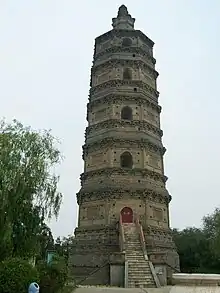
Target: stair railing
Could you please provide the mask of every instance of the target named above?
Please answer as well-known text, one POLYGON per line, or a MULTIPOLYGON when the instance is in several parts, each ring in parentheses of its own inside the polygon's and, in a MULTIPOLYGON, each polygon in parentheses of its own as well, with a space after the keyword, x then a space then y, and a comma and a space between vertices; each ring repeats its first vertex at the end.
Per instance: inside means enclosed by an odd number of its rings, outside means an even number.
POLYGON ((142 250, 144 254, 145 259, 148 260, 148 256, 146 250, 146 245, 144 236, 143 231, 142 225, 140 223, 139 218, 140 217, 136 216, 135 222, 139 232, 140 238, 142 249, 142 250))
POLYGON ((161 287, 158 277, 155 271, 155 269, 152 263, 149 259, 147 253, 145 239, 142 226, 140 223, 139 218, 137 215, 135 220, 136 226, 139 232, 141 244, 144 257, 146 261, 148 261, 153 278, 157 288, 161 287))
POLYGON ((92 271, 86 276, 78 282, 77 281, 76 286, 80 285, 90 277, 105 267, 110 264, 108 260, 107 262, 104 262, 100 267, 96 268, 92 271))
POLYGON ((125 239, 124 230, 122 222, 122 217, 120 213, 119 220, 119 239, 120 251, 123 252, 125 251, 125 239))

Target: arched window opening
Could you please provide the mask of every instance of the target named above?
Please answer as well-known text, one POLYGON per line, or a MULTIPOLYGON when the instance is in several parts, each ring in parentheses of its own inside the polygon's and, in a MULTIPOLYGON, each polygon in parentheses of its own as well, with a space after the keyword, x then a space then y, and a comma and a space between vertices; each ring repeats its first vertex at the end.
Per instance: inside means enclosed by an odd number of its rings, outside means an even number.
POLYGON ((123 168, 127 168, 132 169, 133 165, 133 160, 132 156, 129 152, 125 152, 121 155, 120 160, 122 169, 123 168))
POLYGON ((131 80, 132 78, 132 72, 130 68, 125 68, 123 72, 123 79, 126 80, 131 80))
POLYGON ((130 107, 126 106, 122 108, 121 113, 121 119, 126 120, 130 120, 131 122, 132 118, 132 109, 130 107))
POLYGON ((129 38, 124 38, 122 41, 122 46, 125 47, 130 47, 132 44, 132 40, 129 38))

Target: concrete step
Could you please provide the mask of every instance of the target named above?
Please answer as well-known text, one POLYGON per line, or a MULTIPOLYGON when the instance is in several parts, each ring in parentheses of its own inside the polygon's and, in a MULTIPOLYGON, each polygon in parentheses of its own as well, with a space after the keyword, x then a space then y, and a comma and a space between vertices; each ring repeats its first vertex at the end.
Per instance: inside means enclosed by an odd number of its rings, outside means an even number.
POLYGON ((126 247, 125 252, 129 254, 135 254, 137 255, 140 254, 138 255, 142 254, 143 256, 143 254, 142 250, 137 249, 133 249, 127 248, 126 247))
POLYGON ((134 284, 136 283, 130 283, 132 284, 128 284, 128 288, 139 288, 143 290, 142 288, 156 288, 155 285, 151 284, 145 284, 147 283, 141 284, 143 283, 134 284))
POLYGON ((143 282, 153 283, 154 285, 154 281, 153 277, 147 277, 141 276, 137 277, 139 276, 134 276, 128 275, 128 282, 140 282, 145 283, 143 282))
POLYGON ((138 271, 129 271, 128 274, 130 276, 136 277, 137 279, 141 277, 142 276, 145 278, 152 279, 151 272, 146 270, 144 270, 144 272, 140 270, 138 271))
POLYGON ((143 253, 137 253, 134 251, 133 251, 129 253, 127 252, 125 252, 127 257, 135 258, 138 257, 136 258, 141 258, 145 260, 143 253))
POLYGON ((145 260, 144 257, 144 255, 140 253, 141 254, 129 253, 131 254, 126 253, 126 256, 129 258, 133 259, 138 258, 136 259, 141 259, 145 260))
POLYGON ((149 278, 148 277, 152 278, 152 276, 151 271, 147 270, 138 270, 134 271, 132 270, 128 270, 128 275, 131 276, 133 275, 137 277, 139 274, 139 277, 149 278))
POLYGON ((128 287, 132 287, 131 286, 135 287, 139 287, 143 286, 144 287, 148 286, 154 288, 156 287, 155 283, 151 281, 142 281, 132 280, 128 282, 128 287))
POLYGON ((143 273, 142 272, 150 271, 151 273, 150 267, 148 266, 143 266, 145 265, 142 266, 136 265, 135 268, 133 264, 132 266, 128 266, 129 271, 135 271, 143 273))
POLYGON ((139 283, 146 284, 151 284, 155 286, 155 284, 152 280, 148 280, 144 279, 146 280, 141 279, 143 280, 133 279, 129 279, 128 284, 130 283, 139 284, 137 283, 141 284, 139 283))
POLYGON ((143 250, 139 247, 132 247, 128 246, 124 248, 126 249, 124 250, 129 251, 135 251, 143 253, 143 250))
POLYGON ((146 261, 143 254, 126 254, 126 256, 128 259, 135 260, 136 259, 140 261, 141 260, 143 260, 145 262, 146 261))
POLYGON ((139 280, 144 279, 148 279, 153 280, 153 277, 151 276, 151 272, 146 272, 146 274, 145 274, 138 272, 132 272, 134 271, 128 273, 129 279, 133 279, 132 278, 139 280))
POLYGON ((142 255, 138 256, 140 255, 127 255, 126 253, 126 258, 129 262, 134 263, 138 263, 136 262, 140 263, 144 263, 147 261, 143 258, 145 257, 142 255))
POLYGON ((134 250, 138 251, 136 250, 142 251, 142 250, 141 246, 137 245, 132 245, 128 244, 126 245, 125 243, 125 248, 128 250, 134 250))
POLYGON ((144 257, 144 255, 142 251, 138 250, 132 250, 128 249, 130 250, 126 249, 125 251, 126 255, 131 256, 140 256, 144 257))
POLYGON ((151 270, 146 268, 143 269, 134 270, 130 270, 129 268, 128 273, 131 274, 138 275, 142 275, 146 276, 151 275, 151 270))
POLYGON ((144 253, 143 252, 142 250, 141 247, 135 247, 125 246, 125 250, 128 251, 132 252, 133 251, 144 253))
POLYGON ((131 242, 135 244, 136 242, 136 244, 139 243, 140 245, 140 240, 136 237, 129 237, 125 235, 125 241, 127 242, 131 242))
POLYGON ((125 247, 125 250, 128 252, 134 252, 132 251, 143 253, 143 252, 140 248, 136 247, 137 248, 133 247, 125 247))
POLYGON ((141 283, 134 282, 130 282, 132 283, 128 283, 128 288, 156 288, 155 284, 154 284, 150 282, 151 283, 145 282, 139 282, 141 283))
POLYGON ((135 242, 139 242, 140 244, 140 240, 138 236, 136 235, 132 236, 134 235, 125 235, 125 240, 131 240, 133 242, 134 241, 135 242))
POLYGON ((140 265, 133 263, 130 267, 129 265, 129 270, 133 271, 137 271, 142 272, 147 270, 151 272, 150 267, 143 264, 144 265, 140 265))
POLYGON ((130 266, 128 263, 128 267, 131 268, 131 267, 134 268, 134 267, 139 269, 140 270, 145 270, 146 268, 150 268, 149 265, 143 264, 145 263, 139 264, 136 262, 132 262, 134 263, 130 263, 130 266))
POLYGON ((141 260, 141 259, 145 260, 144 257, 144 255, 142 254, 127 254, 126 252, 126 257, 129 258, 133 259, 137 259, 141 260))
POLYGON ((126 249, 133 250, 137 250, 142 251, 142 249, 140 245, 138 243, 137 245, 125 244, 126 249))
POLYGON ((128 266, 128 270, 131 271, 136 271, 141 273, 145 273, 146 271, 148 272, 150 271, 151 273, 150 266, 147 264, 131 263, 129 261, 128 266))
POLYGON ((128 279, 129 282, 139 282, 144 283, 145 282, 150 283, 154 283, 154 282, 153 278, 143 278, 139 277, 138 279, 138 275, 136 278, 132 276, 133 277, 129 276, 128 279))
POLYGON ((138 283, 150 283, 155 284, 153 280, 154 279, 139 278, 129 278, 129 282, 138 283))
POLYGON ((145 264, 133 263, 129 265, 129 270, 132 269, 132 271, 137 269, 138 270, 141 272, 142 271, 148 270, 151 271, 149 266, 145 264))
POLYGON ((125 249, 127 252, 131 252, 135 251, 137 254, 138 252, 143 254, 143 252, 141 248, 135 247, 137 248, 133 247, 125 247, 125 249))

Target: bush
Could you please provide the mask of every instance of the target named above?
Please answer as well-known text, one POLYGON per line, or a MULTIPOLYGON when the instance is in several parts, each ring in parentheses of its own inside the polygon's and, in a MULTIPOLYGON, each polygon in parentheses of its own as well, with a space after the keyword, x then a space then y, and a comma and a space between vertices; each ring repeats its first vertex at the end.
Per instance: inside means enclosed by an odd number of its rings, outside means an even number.
POLYGON ((54 258, 52 262, 49 265, 45 263, 45 262, 38 265, 38 269, 40 277, 40 284, 39 282, 40 288, 40 293, 54 293, 61 292, 63 288, 64 288, 68 278, 68 271, 66 261, 62 258, 54 258))
POLYGON ((17 258, 10 258, 12 259, 7 259, 4 261, 0 262, 0 292, 7 293, 18 293, 27 292, 29 287, 30 283, 34 282, 38 282, 39 279, 37 270, 30 264, 25 260, 17 258))

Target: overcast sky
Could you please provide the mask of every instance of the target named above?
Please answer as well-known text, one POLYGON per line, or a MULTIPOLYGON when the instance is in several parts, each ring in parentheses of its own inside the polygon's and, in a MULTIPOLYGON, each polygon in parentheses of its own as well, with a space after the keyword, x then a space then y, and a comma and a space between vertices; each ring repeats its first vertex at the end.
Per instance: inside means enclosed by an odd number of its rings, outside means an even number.
POLYGON ((202 217, 219 206, 220 164, 220 135, 219 131, 220 113, 220 96, 219 92, 220 78, 220 0, 143 0, 133 1, 129 0, 122 2, 111 0, 83 0, 79 1, 69 0, 0 0, 0 114, 10 120, 14 118, 37 129, 52 129, 52 133, 61 139, 61 150, 66 159, 58 170, 61 176, 60 189, 65 196, 58 221, 52 221, 51 226, 55 236, 72 234, 77 222, 76 192, 80 189, 79 177, 83 170, 83 166, 81 146, 84 142, 84 130, 86 126, 86 105, 88 98, 90 73, 95 37, 111 29, 111 19, 117 15, 118 7, 122 4, 127 5, 129 13, 136 18, 135 27, 141 30, 156 43, 154 53, 157 63, 157 69, 160 74, 158 81, 159 101, 162 108, 162 128, 164 132, 163 142, 167 150, 165 157, 165 171, 169 178, 167 186, 173 198, 171 205, 170 214, 172 227, 182 228, 187 226, 200 225, 202 217))

